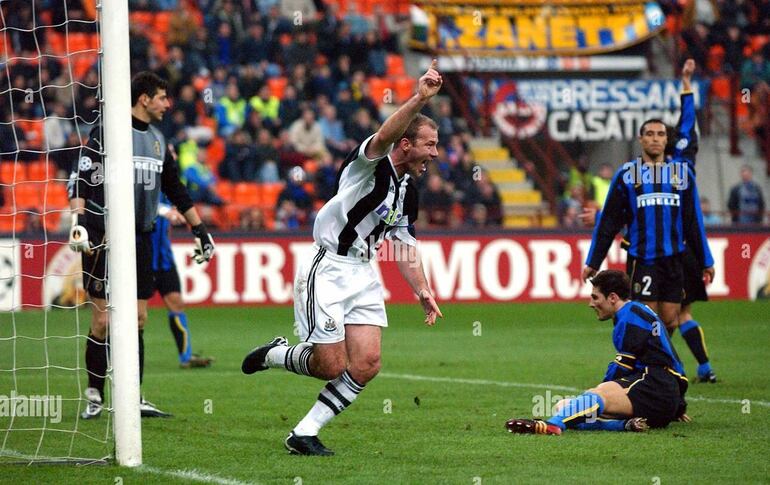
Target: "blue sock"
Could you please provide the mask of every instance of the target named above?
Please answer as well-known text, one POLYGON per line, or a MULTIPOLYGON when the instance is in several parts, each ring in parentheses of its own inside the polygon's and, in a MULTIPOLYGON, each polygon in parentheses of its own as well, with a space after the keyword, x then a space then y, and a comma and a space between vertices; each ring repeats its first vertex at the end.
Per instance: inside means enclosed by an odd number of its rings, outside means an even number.
POLYGON ((575 428, 576 430, 585 431, 625 431, 625 420, 611 419, 602 419, 600 418, 592 422, 579 423, 575 428))
POLYGON ((707 375, 708 373, 712 371, 712 370, 711 366, 709 362, 704 362, 706 363, 700 364, 698 366, 697 371, 697 375, 700 377, 707 375))
POLYGON ((186 314, 183 312, 168 312, 169 327, 170 327, 176 343, 178 351, 180 363, 185 363, 190 360, 192 353, 190 334, 186 314))
POLYGON ((585 392, 585 393, 572 399, 553 416, 546 422, 560 427, 563 431, 567 427, 574 427, 579 424, 585 422, 587 418, 592 418, 596 419, 604 410, 604 403, 602 399, 599 395, 592 392, 585 392))

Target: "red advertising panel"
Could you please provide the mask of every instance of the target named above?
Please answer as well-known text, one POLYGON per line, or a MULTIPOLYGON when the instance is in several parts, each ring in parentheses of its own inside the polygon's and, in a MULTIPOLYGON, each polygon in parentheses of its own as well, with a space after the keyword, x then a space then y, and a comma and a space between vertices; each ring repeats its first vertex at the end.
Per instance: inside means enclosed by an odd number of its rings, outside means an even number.
MULTIPOLYGON (((504 301, 517 302, 577 300, 587 298, 591 289, 578 278, 590 244, 590 234, 560 233, 537 234, 500 233, 487 236, 461 235, 426 235, 419 245, 427 277, 439 301, 504 301)), ((235 305, 292 304, 292 279, 296 260, 313 249, 309 237, 289 237, 218 237, 216 256, 209 264, 197 265, 191 259, 193 243, 181 239, 174 242, 174 252, 186 302, 193 305, 235 305)), ((0 257, 7 267, 2 272, 22 274, 11 288, 4 288, 0 300, 21 301, 26 305, 70 304, 83 296, 80 284, 80 259, 65 244, 57 243, 41 246, 41 241, 26 241, 20 246, 4 250, 0 257)), ((758 232, 713 232, 708 239, 715 260, 716 278, 707 290, 712 298, 749 299, 770 297, 770 235, 758 232)), ((394 260, 398 255, 391 245, 382 247, 376 265, 382 274, 387 302, 412 302, 415 298, 399 273, 394 260)), ((626 255, 617 242, 611 248, 605 263, 614 268, 624 269, 626 255)), ((7 302, 0 301, 0 305, 8 307, 7 302)))

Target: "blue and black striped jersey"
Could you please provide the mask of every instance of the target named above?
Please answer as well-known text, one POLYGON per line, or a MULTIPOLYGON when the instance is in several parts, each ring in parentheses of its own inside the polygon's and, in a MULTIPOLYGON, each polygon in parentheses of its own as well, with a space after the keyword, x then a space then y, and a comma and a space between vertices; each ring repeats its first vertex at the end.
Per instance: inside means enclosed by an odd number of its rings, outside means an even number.
POLYGON ((658 258, 670 256, 683 252, 686 244, 691 245, 702 268, 713 266, 714 262, 707 243, 693 167, 697 148, 693 94, 683 94, 682 99, 682 113, 677 129, 677 139, 672 155, 666 162, 654 165, 645 163, 639 158, 623 165, 614 176, 602 211, 597 220, 586 264, 595 269, 599 268, 616 234, 625 227, 629 255, 648 264, 658 258))
POLYGON ((643 304, 638 302, 627 302, 614 316, 613 343, 617 353, 615 359, 609 364, 604 381, 614 380, 631 373, 638 371, 644 371, 646 367, 658 367, 667 368, 684 380, 684 367, 670 340, 665 326, 653 311, 643 304))
MULTIPOLYGON (((158 216, 156 219, 152 235, 153 253, 152 263, 153 267, 153 271, 169 271, 175 264, 171 247, 171 243, 169 235, 170 222, 166 217, 158 216)), ((171 203, 164 193, 161 193, 160 200, 161 205, 171 206, 171 203)))

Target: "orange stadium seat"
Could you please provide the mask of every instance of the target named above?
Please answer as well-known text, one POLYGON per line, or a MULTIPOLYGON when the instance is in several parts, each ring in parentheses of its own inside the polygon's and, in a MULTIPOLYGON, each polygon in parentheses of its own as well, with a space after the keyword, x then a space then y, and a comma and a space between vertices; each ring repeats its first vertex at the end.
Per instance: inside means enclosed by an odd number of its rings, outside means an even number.
POLYGON ((307 159, 303 164, 303 168, 307 175, 311 176, 315 174, 316 173, 318 169, 318 165, 316 161, 312 159, 307 159))
POLYGON ((163 34, 167 34, 169 30, 170 19, 172 12, 167 11, 163 11, 155 14, 154 22, 153 23, 155 30, 163 34))
MULTIPOLYGON (((376 77, 370 77, 368 81, 370 92, 370 96, 374 103, 378 106, 384 102, 387 94, 393 95, 391 84, 388 80, 376 77)), ((393 98, 392 102, 396 102, 393 98)))
POLYGON ((406 75, 403 56, 399 55, 393 54, 388 54, 386 58, 387 75, 391 77, 398 77, 406 75))
POLYGON ((54 210, 46 213, 42 216, 43 220, 43 225, 48 233, 58 232, 60 228, 63 212, 59 210, 54 210))
POLYGON ((37 183, 24 183, 14 186, 14 192, 16 206, 18 210, 26 210, 30 209, 37 210, 41 207, 41 197, 43 188, 43 184, 37 183))
POLYGON ((135 24, 142 24, 148 27, 151 27, 153 22, 153 13, 149 12, 141 11, 131 12, 129 16, 130 18, 130 23, 135 24))
POLYGON ((225 149, 226 151, 225 141, 220 137, 215 136, 207 148, 207 161, 210 168, 215 171, 219 164, 224 160, 225 156, 225 149))
POLYGON ((26 167, 23 163, 9 162, 3 162, 0 166, 0 183, 9 184, 16 182, 26 181, 27 172, 26 167))
POLYGON ((731 81, 729 77, 723 76, 712 78, 710 91, 713 97, 721 101, 729 101, 731 94, 731 81))
POLYGON ((395 86, 396 102, 400 103, 404 102, 411 97, 414 93, 416 81, 412 78, 408 77, 403 77, 396 79, 395 86))
POLYGON ((284 182, 277 182, 275 183, 268 183, 262 184, 262 207, 269 209, 275 209, 277 204, 278 198, 280 194, 284 188, 284 182))
POLYGON ((709 49, 708 53, 708 57, 706 62, 707 68, 710 72, 715 73, 721 72, 725 54, 725 49, 720 45, 714 45, 709 49))
POLYGON ((215 186, 215 190, 217 194, 221 198, 228 203, 234 202, 233 185, 230 181, 226 180, 218 180, 215 186))
POLYGON ((267 80, 267 84, 270 90, 270 94, 280 99, 283 99, 285 89, 288 83, 288 79, 285 77, 274 77, 267 80))
POLYGON ((0 215, 0 233, 5 233, 22 232, 24 231, 27 215, 23 213, 22 214, 10 215, 0 215))
POLYGON ((27 171, 27 175, 29 180, 34 181, 44 181, 55 176, 55 170, 54 166, 44 161, 40 161, 38 162, 34 162, 29 164, 27 171))
POLYGON ((233 192, 233 197, 236 204, 247 206, 256 206, 260 205, 261 199, 261 188, 259 184, 248 182, 239 182, 234 185, 233 192))
POLYGON ((39 190, 46 190, 45 197, 46 206, 47 210, 64 208, 68 207, 68 198, 66 184, 63 182, 49 182, 46 189, 39 183, 39 190))
POLYGON ((237 229, 240 225, 240 208, 236 206, 230 205, 226 205, 218 208, 218 214, 221 226, 226 229, 237 229))

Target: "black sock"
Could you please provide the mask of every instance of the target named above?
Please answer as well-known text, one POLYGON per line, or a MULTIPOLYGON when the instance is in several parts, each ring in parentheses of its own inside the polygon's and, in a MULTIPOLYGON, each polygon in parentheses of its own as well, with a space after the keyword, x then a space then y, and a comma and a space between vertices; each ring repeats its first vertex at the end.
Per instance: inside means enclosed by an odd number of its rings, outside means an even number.
POLYGON ((683 338, 686 342, 692 353, 700 365, 707 363, 709 360, 705 346, 705 343, 702 328, 693 320, 689 320, 680 326, 680 331, 683 338))
POLYGON ((140 385, 143 381, 144 361, 144 348, 143 329, 140 329, 138 332, 139 359, 140 385))
POLYGON ((88 374, 88 378, 89 386, 97 389, 102 397, 104 396, 104 388, 107 369, 107 360, 108 344, 102 339, 98 339, 89 333, 86 345, 85 357, 86 367, 88 374))

